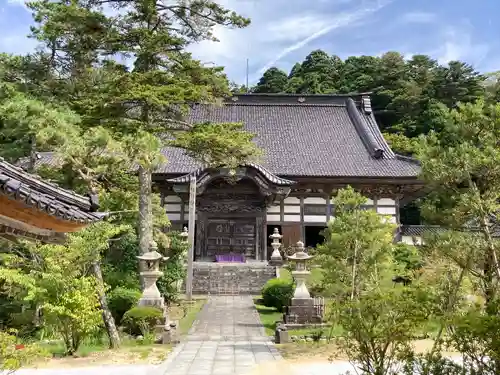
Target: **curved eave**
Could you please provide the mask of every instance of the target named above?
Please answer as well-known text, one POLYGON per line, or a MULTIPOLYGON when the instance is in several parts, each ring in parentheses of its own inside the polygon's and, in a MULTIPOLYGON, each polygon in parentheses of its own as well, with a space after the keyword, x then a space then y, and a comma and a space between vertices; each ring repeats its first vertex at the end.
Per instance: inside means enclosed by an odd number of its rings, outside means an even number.
POLYGON ((85 211, 78 206, 74 205, 70 205, 60 200, 55 196, 51 196, 40 192, 32 188, 26 184, 10 177, 0 173, 0 195, 5 197, 9 200, 20 203, 24 206, 29 208, 51 216, 61 220, 77 224, 89 224, 99 220, 103 217, 97 213, 85 211))
POLYGON ((64 189, 53 183, 45 181, 36 176, 33 175, 26 172, 21 168, 13 165, 0 158, 0 185, 9 184, 12 188, 18 183, 24 190, 28 189, 31 191, 44 196, 52 197, 62 203, 76 208, 82 211, 92 211, 96 209, 95 204, 91 199, 91 198, 80 195, 70 190, 64 189))
MULTIPOLYGON (((242 167, 251 168, 259 172, 268 182, 273 184, 273 185, 285 187, 290 186, 296 183, 295 181, 289 180, 275 175, 265 168, 257 164, 252 163, 248 163, 241 166, 242 167)), ((184 184, 189 183, 191 177, 194 176, 198 177, 210 168, 200 168, 188 174, 167 180, 167 182, 175 184, 184 184)))

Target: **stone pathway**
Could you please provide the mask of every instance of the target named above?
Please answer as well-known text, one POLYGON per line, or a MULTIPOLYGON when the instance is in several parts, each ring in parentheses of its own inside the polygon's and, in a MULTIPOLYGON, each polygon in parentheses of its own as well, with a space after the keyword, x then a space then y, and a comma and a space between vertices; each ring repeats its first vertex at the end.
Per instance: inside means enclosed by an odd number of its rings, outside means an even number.
POLYGON ((210 297, 190 331, 186 340, 175 348, 167 361, 158 367, 154 374, 163 375, 242 375, 251 373, 256 366, 281 358, 280 354, 266 335, 255 307, 251 296, 219 296, 210 297))

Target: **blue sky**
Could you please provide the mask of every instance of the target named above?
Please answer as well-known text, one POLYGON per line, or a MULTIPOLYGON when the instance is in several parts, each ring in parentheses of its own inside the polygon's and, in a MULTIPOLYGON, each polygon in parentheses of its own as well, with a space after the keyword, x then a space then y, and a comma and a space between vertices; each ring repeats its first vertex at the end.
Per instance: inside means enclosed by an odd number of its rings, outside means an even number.
MULTIPOLYGON (((222 4, 252 19, 252 25, 242 30, 215 29, 215 34, 220 38, 220 43, 204 42, 192 47, 193 55, 205 62, 224 66, 230 78, 240 83, 245 82, 246 59, 249 59, 250 82, 255 82, 266 68, 276 66, 288 71, 295 62, 300 61, 312 50, 321 49, 344 58, 353 55, 379 55, 390 50, 398 51, 408 56, 415 54, 428 54, 443 63, 455 59, 465 60, 483 73, 500 69, 500 22, 494 20, 500 13, 500 0, 250 0, 219 0, 222 4)), ((23 53, 31 51, 37 45, 34 41, 26 38, 31 20, 31 14, 23 6, 24 0, 0 0, 0 52, 23 53)))

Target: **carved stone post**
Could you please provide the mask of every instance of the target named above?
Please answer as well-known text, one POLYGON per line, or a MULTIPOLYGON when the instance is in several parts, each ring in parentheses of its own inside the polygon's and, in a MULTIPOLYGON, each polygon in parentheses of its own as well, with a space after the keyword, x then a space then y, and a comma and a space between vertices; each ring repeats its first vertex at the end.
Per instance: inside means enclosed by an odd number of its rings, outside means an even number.
POLYGON ((281 245, 280 241, 283 236, 280 234, 278 228, 274 228, 273 234, 269 236, 272 240, 271 247, 272 245, 273 250, 269 264, 273 266, 281 266, 283 263, 283 259, 281 254, 279 250, 281 246, 281 245))
MULTIPOLYGON (((185 226, 184 226, 182 231, 179 235, 185 244, 187 244, 189 235, 188 228, 185 226)), ((187 266, 187 254, 183 254, 182 259, 184 270, 186 270, 187 266)), ((181 291, 184 280, 179 280, 177 283, 177 290, 180 291, 181 291)))

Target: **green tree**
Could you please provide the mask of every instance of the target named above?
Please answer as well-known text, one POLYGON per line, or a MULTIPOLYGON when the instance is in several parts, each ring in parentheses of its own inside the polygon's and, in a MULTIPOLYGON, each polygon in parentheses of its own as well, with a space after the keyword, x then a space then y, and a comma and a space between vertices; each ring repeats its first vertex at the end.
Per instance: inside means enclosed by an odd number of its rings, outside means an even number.
POLYGON ((18 342, 14 332, 4 332, 0 331, 0 371, 10 374, 13 373, 24 365, 29 364, 43 356, 43 352, 37 346, 33 345, 24 346, 23 350, 19 350, 15 347, 18 342))
MULTIPOLYGON (((26 244, 23 252, 18 252, 4 255, 3 260, 4 266, 0 268, 0 278, 8 288, 7 291, 39 307, 43 313, 44 323, 54 328, 64 339, 67 354, 74 354, 85 337, 99 329, 100 324, 103 320, 101 316, 109 311, 104 298, 104 285, 94 275, 98 274, 94 269, 100 258, 99 253, 108 243, 109 239, 122 229, 106 223, 99 223, 80 232, 70 235, 68 245, 44 245, 26 244)), ((105 323, 111 321, 106 318, 105 323)), ((111 341, 115 339, 110 337, 111 341)))
POLYGON ((340 300, 353 299, 368 289, 375 287, 371 281, 380 279, 374 276, 384 272, 391 257, 393 237, 395 225, 390 223, 387 219, 372 210, 365 210, 361 207, 366 203, 367 199, 349 187, 339 191, 334 199, 335 211, 335 220, 330 221, 325 232, 325 242, 318 247, 318 261, 321 265, 323 270, 323 282, 328 290, 340 300))
POLYGON ((256 86, 251 90, 255 93, 279 93, 285 91, 288 79, 287 74, 283 71, 277 68, 273 67, 265 71, 263 75, 260 79, 256 86))
MULTIPOLYGON (((325 243, 317 248, 318 261, 323 271, 323 282, 326 288, 334 297, 331 309, 331 320, 343 327, 343 333, 338 341, 340 347, 361 373, 383 375, 397 373, 398 359, 410 350, 410 342, 427 317, 428 306, 420 288, 412 286, 394 286, 392 281, 395 271, 398 272, 398 262, 394 262, 394 248, 393 241, 395 225, 391 224, 386 217, 381 216, 373 210, 365 210, 363 206, 367 199, 349 187, 338 192, 334 200, 335 208, 335 219, 329 222, 325 235, 325 243)), ((403 271, 409 264, 400 261, 399 268, 403 271)))
MULTIPOLYGON (((61 51, 72 50, 55 61, 55 66, 70 66, 68 73, 73 79, 72 87, 76 90, 77 101, 69 104, 83 117, 83 123, 94 127, 98 118, 100 124, 125 136, 122 140, 130 158, 138 166, 139 186, 139 245, 142 253, 147 252, 152 238, 151 173, 162 159, 160 149, 165 138, 175 136, 180 132, 198 135, 200 130, 182 121, 189 107, 178 103, 211 102, 222 96, 229 94, 229 85, 220 68, 205 67, 198 61, 192 59, 186 48, 193 43, 206 39, 214 39, 211 31, 214 26, 245 27, 250 21, 211 1, 197 1, 188 4, 182 0, 166 4, 161 1, 137 0, 115 1, 99 0, 73 1, 69 7, 65 1, 38 1, 31 4, 38 25, 34 30, 34 35, 59 57, 61 51), (121 54, 135 58, 134 67, 130 72, 110 59, 117 54, 121 54), (113 15, 105 16, 100 7, 105 4, 117 10, 113 15), (92 66, 101 63, 102 67, 97 75, 93 73, 92 66), (87 94, 85 88, 89 86, 96 87, 87 94), (89 77, 95 77, 100 84, 90 81, 89 77)), ((238 134, 225 128, 218 138, 231 139, 238 134)), ((210 152, 210 145, 203 150, 202 159, 221 161, 220 157, 206 157, 210 152)))
POLYGON ((459 61, 450 61, 447 66, 442 66, 438 67, 435 80, 436 99, 443 103, 449 108, 455 108, 460 103, 468 103, 473 102, 484 96, 484 88, 483 83, 485 78, 470 65, 459 61))
POLYGON ((321 50, 315 50, 310 53, 300 65, 295 65, 289 75, 289 82, 284 89, 288 92, 301 93, 307 94, 324 93, 333 93, 338 90, 340 78, 342 73, 343 63, 339 57, 329 55, 325 52, 321 50))
MULTIPOLYGON (((422 207, 422 212, 429 222, 436 223, 456 231, 462 231, 467 228, 477 229, 479 235, 468 235, 469 241, 461 241, 461 245, 454 248, 460 253, 454 257, 448 253, 449 258, 478 278, 488 308, 495 314, 497 310, 497 285, 500 280, 500 270, 498 260, 498 243, 492 236, 492 227, 499 220, 500 204, 500 149, 498 143, 500 136, 500 105, 486 105, 483 100, 473 104, 459 104, 457 108, 448 112, 446 126, 439 136, 433 132, 423 139, 418 152, 419 158, 422 162, 422 177, 428 185, 430 193, 422 207)), ((445 248, 450 238, 448 236, 436 245, 445 248)))

